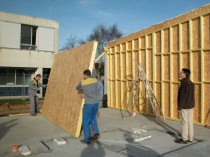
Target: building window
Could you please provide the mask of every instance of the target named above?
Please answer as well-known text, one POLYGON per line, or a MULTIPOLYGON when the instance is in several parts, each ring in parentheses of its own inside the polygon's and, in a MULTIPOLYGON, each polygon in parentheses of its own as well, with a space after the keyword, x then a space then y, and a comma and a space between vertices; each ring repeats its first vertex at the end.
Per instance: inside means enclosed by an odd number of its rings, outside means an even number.
POLYGON ((15 70, 13 69, 0 69, 0 85, 15 85, 15 70))
POLYGON ((37 26, 25 25, 21 25, 21 49, 25 49, 34 50, 36 49, 36 45, 37 31, 38 26, 37 28, 37 26))
POLYGON ((31 76, 35 73, 35 70, 33 69, 0 69, 0 85, 14 86, 15 85, 28 85, 30 80, 31 80, 31 76))

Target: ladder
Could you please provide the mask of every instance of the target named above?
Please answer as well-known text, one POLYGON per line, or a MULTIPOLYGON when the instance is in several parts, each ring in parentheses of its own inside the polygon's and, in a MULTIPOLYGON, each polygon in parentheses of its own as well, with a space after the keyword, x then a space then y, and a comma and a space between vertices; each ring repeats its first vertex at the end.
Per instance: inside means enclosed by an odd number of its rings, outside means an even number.
POLYGON ((131 101, 134 90, 135 85, 136 87, 136 82, 139 80, 137 87, 135 99, 133 100, 135 100, 133 104, 133 111, 134 113, 134 109, 136 105, 136 102, 138 99, 140 84, 140 80, 142 81, 146 92, 147 97, 148 96, 153 112, 156 118, 157 116, 157 112, 155 106, 156 104, 160 113, 160 116, 163 117, 163 118, 165 122, 165 118, 160 106, 160 105, 155 95, 150 83, 146 77, 146 75, 144 69, 141 64, 137 61, 136 60, 136 64, 138 71, 136 75, 136 77, 133 82, 131 91, 129 97, 128 103, 126 105, 126 110, 129 114, 131 117, 131 112, 130 114, 129 109, 130 101, 131 101))

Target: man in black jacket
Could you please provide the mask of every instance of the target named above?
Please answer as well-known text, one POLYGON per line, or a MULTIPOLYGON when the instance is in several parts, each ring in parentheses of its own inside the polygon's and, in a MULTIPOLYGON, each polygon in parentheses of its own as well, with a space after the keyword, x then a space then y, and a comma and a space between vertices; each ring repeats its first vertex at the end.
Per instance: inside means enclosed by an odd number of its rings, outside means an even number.
POLYGON ((191 71, 188 69, 183 68, 181 72, 180 71, 181 82, 178 93, 178 111, 180 112, 181 120, 181 129, 182 137, 174 142, 178 143, 182 143, 185 144, 193 141, 193 109, 195 105, 194 90, 194 86, 193 82, 189 79, 191 71))

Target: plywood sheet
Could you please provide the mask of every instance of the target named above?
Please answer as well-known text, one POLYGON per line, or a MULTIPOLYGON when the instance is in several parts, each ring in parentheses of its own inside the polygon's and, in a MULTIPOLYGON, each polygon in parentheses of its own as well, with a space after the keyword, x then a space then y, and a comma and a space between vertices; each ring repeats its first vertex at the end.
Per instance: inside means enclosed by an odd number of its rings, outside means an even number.
POLYGON ((42 114, 51 121, 68 132, 71 136, 79 137, 81 128, 82 108, 83 102, 80 95, 76 92, 76 86, 83 78, 83 72, 86 68, 92 70, 95 55, 98 42, 94 41, 80 46, 55 55, 54 58, 52 67, 45 98, 42 111, 42 114))

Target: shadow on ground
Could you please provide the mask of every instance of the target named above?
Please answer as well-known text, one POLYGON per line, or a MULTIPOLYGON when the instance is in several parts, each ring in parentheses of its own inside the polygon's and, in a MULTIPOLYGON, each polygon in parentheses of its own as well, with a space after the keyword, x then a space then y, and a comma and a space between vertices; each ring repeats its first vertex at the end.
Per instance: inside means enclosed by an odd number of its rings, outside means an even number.
POLYGON ((11 120, 7 122, 0 123, 0 141, 2 139, 13 126, 17 125, 17 121, 16 123, 17 119, 12 119, 14 120, 11 120))

